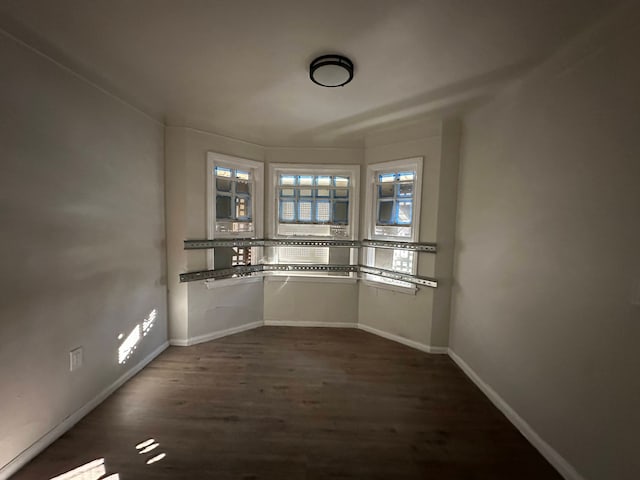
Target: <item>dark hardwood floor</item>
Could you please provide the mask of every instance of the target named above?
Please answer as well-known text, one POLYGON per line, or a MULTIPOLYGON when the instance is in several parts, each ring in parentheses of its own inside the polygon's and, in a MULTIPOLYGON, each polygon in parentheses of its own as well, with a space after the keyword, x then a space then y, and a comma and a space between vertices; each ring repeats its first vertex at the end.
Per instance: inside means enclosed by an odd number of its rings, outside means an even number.
POLYGON ((496 480, 557 479, 561 478, 446 355, 429 355, 356 329, 264 327, 192 347, 171 347, 15 476, 14 480, 33 479, 46 480, 98 458, 104 458, 107 474, 118 473, 121 480, 170 479, 371 479, 496 480), (151 437, 160 445, 146 454, 135 446, 151 437), (146 462, 162 452, 167 456, 152 464, 146 462))

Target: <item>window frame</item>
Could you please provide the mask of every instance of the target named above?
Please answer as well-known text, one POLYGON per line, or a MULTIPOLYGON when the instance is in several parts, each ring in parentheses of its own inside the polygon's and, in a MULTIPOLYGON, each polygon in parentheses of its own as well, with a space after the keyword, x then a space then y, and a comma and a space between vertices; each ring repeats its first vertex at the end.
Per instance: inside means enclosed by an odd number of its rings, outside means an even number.
MULTIPOLYGON (((274 163, 269 165, 268 173, 269 179, 269 185, 266 214, 269 220, 267 230, 270 239, 293 238, 301 240, 357 240, 359 233, 360 211, 360 176, 361 164, 274 163), (345 237, 337 237, 329 235, 312 235, 278 234, 278 227, 280 223, 279 208, 280 199, 278 187, 280 175, 289 175, 309 175, 322 176, 326 175, 341 176, 346 176, 350 177, 348 218, 349 234, 345 237)), ((351 273, 346 276, 334 276, 326 272, 322 273, 305 272, 295 273, 283 272, 279 273, 273 272, 272 277, 279 277, 284 276, 293 281, 344 281, 345 277, 355 280, 355 274, 351 273)), ((349 255, 349 263, 353 264, 358 262, 358 253, 355 249, 351 249, 349 255)), ((275 252, 274 256, 269 256, 269 261, 276 263, 284 263, 279 261, 279 254, 275 252)), ((298 225, 303 229, 305 225, 312 227, 320 224, 298 224, 281 222, 286 225, 298 225)), ((328 247, 325 254, 330 255, 328 247)), ((310 247, 314 248, 327 248, 325 247, 310 247)))
MULTIPOLYGON (((420 156, 370 164, 367 167, 364 222, 365 226, 364 231, 367 238, 373 240, 408 242, 418 242, 420 234, 420 221, 422 198, 423 168, 424 157, 420 156), (412 208, 411 235, 407 237, 393 235, 375 234, 375 228, 377 224, 378 206, 379 201, 376 178, 381 174, 402 172, 404 171, 415 171, 414 190, 412 196, 412 208)), ((376 287, 392 287, 392 289, 402 289, 415 291, 417 287, 408 283, 366 275, 365 280, 367 284, 376 287)), ((375 248, 367 248, 363 255, 366 265, 375 266, 375 248)), ((414 258, 411 275, 416 275, 418 270, 418 252, 413 252, 414 258)))
MULTIPOLYGON (((264 226, 264 166, 263 162, 210 151, 207 153, 206 168, 206 175, 207 179, 206 190, 207 239, 236 239, 263 238, 264 226), (215 177, 215 166, 227 168, 245 170, 251 173, 251 183, 254 190, 250 193, 253 232, 216 232, 216 205, 217 191, 215 177)), ((214 250, 210 248, 207 252, 207 264, 210 269, 214 268, 214 250)))
POLYGON ((280 238, 290 238, 316 240, 345 239, 354 240, 358 239, 359 225, 360 176, 360 164, 311 164, 277 163, 269 165, 270 188, 268 194, 268 203, 267 214, 269 219, 270 237, 275 239, 280 238), (279 176, 288 174, 295 175, 310 175, 321 176, 325 175, 340 176, 346 176, 350 177, 348 219, 349 233, 348 237, 336 237, 329 235, 283 235, 278 233, 278 225, 282 223, 288 225, 300 225, 302 229, 306 225, 323 225, 321 224, 280 222, 279 209, 278 180, 279 176))

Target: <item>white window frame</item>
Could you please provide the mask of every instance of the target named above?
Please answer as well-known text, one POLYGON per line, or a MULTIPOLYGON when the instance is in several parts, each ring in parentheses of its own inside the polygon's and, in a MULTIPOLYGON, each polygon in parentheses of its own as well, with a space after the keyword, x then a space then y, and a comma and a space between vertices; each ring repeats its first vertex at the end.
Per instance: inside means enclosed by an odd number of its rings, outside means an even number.
MULTIPOLYGON (((365 230, 366 238, 373 240, 415 242, 419 242, 420 228, 420 217, 422 198, 423 157, 412 157, 392 161, 370 164, 367 168, 365 217, 365 230), (411 237, 404 237, 375 234, 375 227, 377 220, 377 209, 378 199, 376 185, 376 179, 379 174, 402 171, 403 170, 415 171, 416 175, 414 186, 412 212, 411 237)), ((389 286, 394 290, 402 289, 415 292, 416 286, 408 283, 365 274, 365 283, 377 287, 389 286)), ((364 260, 367 265, 375 266, 375 249, 367 248, 364 260)), ((411 274, 416 275, 418 268, 418 253, 415 251, 411 274)))
MULTIPOLYGON (((349 176, 350 180, 349 191, 349 233, 348 237, 339 237, 338 240, 358 240, 359 224, 360 178, 360 164, 310 164, 278 163, 269 165, 268 175, 270 179, 267 204, 267 213, 269 220, 268 230, 270 238, 290 238, 316 240, 330 240, 336 237, 321 235, 278 235, 279 211, 278 179, 281 174, 349 176)), ((345 281, 345 277, 330 275, 326 273, 313 273, 309 272, 291 273, 284 272, 280 273, 273 272, 274 277, 285 275, 292 281, 313 281, 313 279, 340 282, 345 281)), ((350 263, 357 263, 358 254, 355 249, 350 252, 350 263)), ((278 263, 279 258, 269 258, 271 262, 278 263)), ((356 280, 353 273, 347 279, 356 280)), ((299 224, 302 228, 306 224, 299 224)))
POLYGON ((270 220, 270 238, 277 238, 298 237, 302 239, 331 239, 335 237, 320 235, 295 235, 287 236, 278 234, 279 215, 278 210, 278 177, 283 174, 298 174, 321 175, 350 176, 349 197, 349 213, 348 213, 350 232, 347 238, 340 237, 336 239, 356 240, 358 237, 360 181, 360 165, 356 164, 337 165, 277 163, 269 166, 270 187, 268 195, 268 205, 267 214, 270 220))
MULTIPOLYGON (((209 151, 207 155, 206 211, 207 215, 207 239, 223 238, 228 239, 239 238, 263 238, 264 226, 263 214, 264 210, 264 162, 262 162, 209 151), (216 166, 228 168, 247 170, 251 172, 253 190, 251 194, 251 209, 254 232, 216 232, 216 187, 214 170, 216 166)), ((214 268, 214 250, 210 248, 207 252, 207 262, 209 270, 214 268)))

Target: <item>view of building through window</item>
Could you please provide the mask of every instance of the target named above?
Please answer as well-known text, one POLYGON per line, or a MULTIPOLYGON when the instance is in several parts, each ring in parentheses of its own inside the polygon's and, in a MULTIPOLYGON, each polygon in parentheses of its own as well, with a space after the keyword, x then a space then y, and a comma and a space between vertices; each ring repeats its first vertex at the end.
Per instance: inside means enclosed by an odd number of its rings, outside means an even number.
POLYGON ((281 174, 278 179, 279 215, 280 222, 285 223, 312 224, 323 224, 346 225, 349 220, 349 194, 350 178, 345 176, 317 175, 299 175, 281 174))

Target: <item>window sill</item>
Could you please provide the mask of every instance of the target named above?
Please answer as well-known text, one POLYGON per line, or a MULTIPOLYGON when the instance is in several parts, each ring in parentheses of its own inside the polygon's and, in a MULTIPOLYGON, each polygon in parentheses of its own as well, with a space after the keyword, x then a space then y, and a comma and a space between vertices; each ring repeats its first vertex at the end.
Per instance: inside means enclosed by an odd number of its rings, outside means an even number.
POLYGON ((220 280, 205 280, 204 283, 207 289, 211 289, 236 286, 257 283, 262 283, 264 278, 262 275, 253 275, 255 276, 222 279, 220 280))
POLYGON ((364 279, 362 279, 363 284, 373 288, 388 290, 404 294, 412 295, 416 295, 418 288, 417 286, 402 286, 396 285, 364 279))
POLYGON ((306 275, 284 275, 272 274, 265 277, 265 281, 269 282, 286 283, 290 282, 313 283, 323 283, 346 284, 354 284, 359 280, 354 277, 314 276, 306 275))

